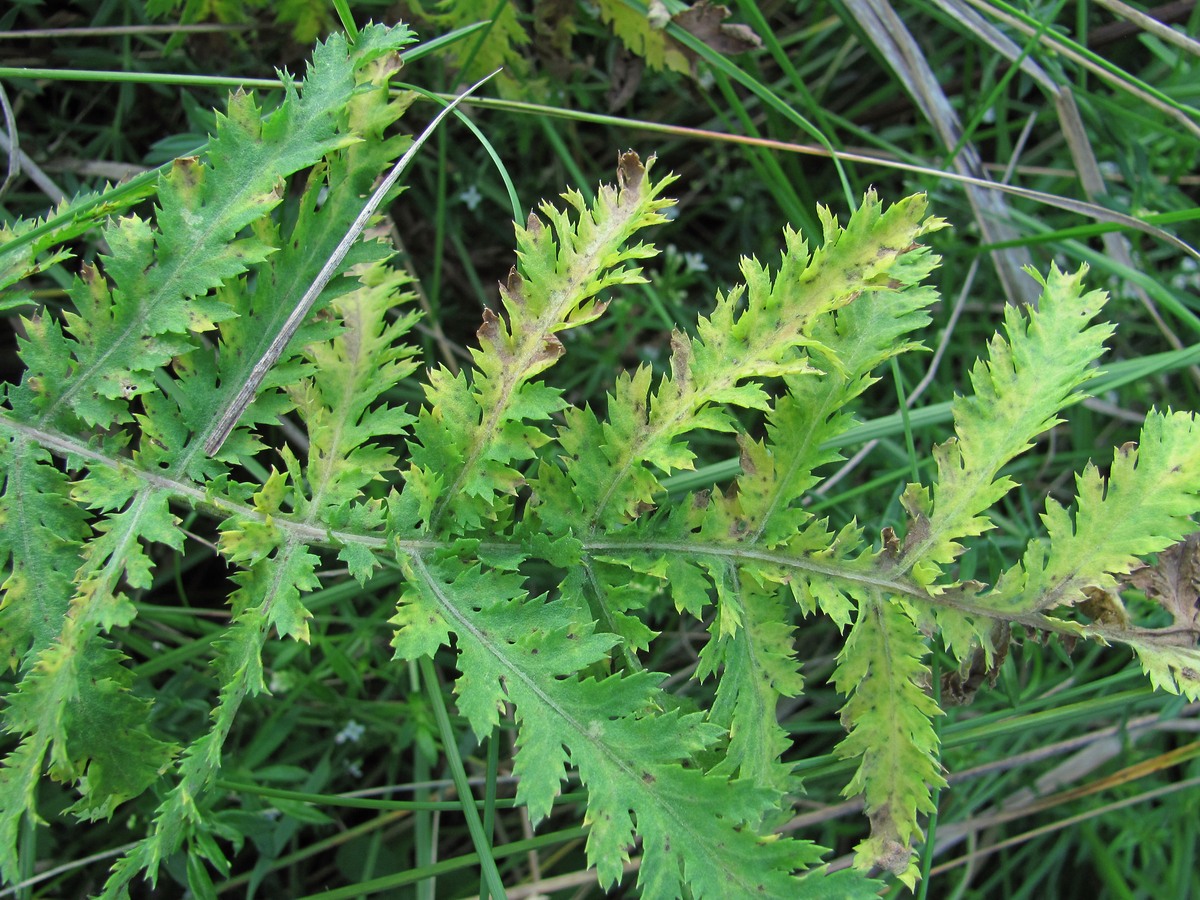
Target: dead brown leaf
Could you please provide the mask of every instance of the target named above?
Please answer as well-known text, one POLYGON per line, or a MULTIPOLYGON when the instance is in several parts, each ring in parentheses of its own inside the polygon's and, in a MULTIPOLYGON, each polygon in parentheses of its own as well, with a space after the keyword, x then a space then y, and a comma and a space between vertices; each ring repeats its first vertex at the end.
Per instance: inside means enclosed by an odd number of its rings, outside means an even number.
POLYGON ((1172 615, 1175 627, 1190 632, 1193 642, 1200 637, 1200 531, 1158 554, 1157 564, 1139 569, 1129 576, 1128 581, 1131 586, 1144 592, 1148 598, 1160 604, 1172 615))

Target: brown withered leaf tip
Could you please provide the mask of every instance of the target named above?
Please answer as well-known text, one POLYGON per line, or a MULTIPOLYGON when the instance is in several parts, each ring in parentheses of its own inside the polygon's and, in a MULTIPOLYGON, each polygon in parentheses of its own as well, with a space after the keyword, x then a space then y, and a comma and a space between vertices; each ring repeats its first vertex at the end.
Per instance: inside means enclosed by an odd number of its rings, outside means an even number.
POLYGON ((485 307, 483 310, 483 321, 476 334, 477 337, 481 343, 495 343, 499 337, 499 317, 489 308, 485 307))
POLYGON ((499 290, 503 298, 522 308, 526 306, 526 299, 524 291, 524 280, 518 272, 516 267, 512 266, 505 281, 499 282, 499 290))
POLYGON ((636 189, 641 183, 645 174, 645 169, 638 154, 632 150, 628 150, 619 155, 617 173, 619 189, 623 192, 629 189, 636 189))
MULTIPOLYGON (((538 238, 542 233, 544 229, 543 223, 532 210, 527 217, 526 229, 534 239, 538 238)), ((513 270, 515 273, 515 266, 513 270)))
POLYGON ((542 346, 539 351, 533 358, 532 363, 556 360, 564 354, 565 348, 557 336, 550 334, 543 341, 542 346))

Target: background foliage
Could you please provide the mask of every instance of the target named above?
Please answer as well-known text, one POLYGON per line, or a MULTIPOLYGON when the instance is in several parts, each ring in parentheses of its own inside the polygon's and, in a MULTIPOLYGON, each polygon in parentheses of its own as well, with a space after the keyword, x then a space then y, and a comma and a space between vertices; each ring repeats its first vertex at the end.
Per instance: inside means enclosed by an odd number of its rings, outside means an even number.
MULTIPOLYGON (((551 381, 573 403, 599 402, 617 370, 643 363, 668 370, 670 328, 707 308, 716 289, 739 281, 738 255, 775 256, 785 221, 816 235, 816 204, 843 208, 872 184, 887 198, 928 190, 932 208, 956 227, 930 238, 945 261, 934 278, 947 301, 935 310, 936 355, 909 354, 864 399, 866 424, 854 433, 864 456, 808 509, 839 521, 901 526, 903 488, 946 434, 950 399, 1004 316, 1004 300, 1030 301, 1038 288, 1018 267, 1091 264, 1091 280, 1113 293, 1106 316, 1120 325, 1104 367, 1117 376, 1008 472, 1021 488, 1003 500, 1001 526, 979 542, 968 576, 992 583, 1034 532, 1044 496, 1070 499, 1069 473, 1132 438, 1150 406, 1197 409, 1196 260, 1160 234, 1114 227, 1061 205, 1083 198, 1196 242, 1196 48, 1175 35, 1197 33, 1195 7, 1176 4, 1173 33, 1096 5, 912 4, 897 11, 913 44, 883 4, 735 4, 733 20, 752 32, 697 28, 646 29, 638 4, 537 4, 533 10, 492 1, 475 4, 354 4, 356 19, 409 20, 424 39, 495 16, 497 22, 406 65, 404 80, 448 93, 500 60, 507 66, 500 100, 475 105, 471 114, 499 153, 525 208, 571 184, 585 193, 610 176, 618 147, 654 150, 661 171, 680 175, 678 218, 656 237, 670 244, 640 285, 578 338, 565 332, 573 364, 552 370, 551 381), (994 194, 971 194, 953 174, 1006 179, 1051 197, 1007 196, 1004 225, 994 194), (828 147, 881 160, 829 162, 828 147), (898 396, 916 399, 908 415, 898 413, 898 396)), ((1193 704, 1151 691, 1124 650, 1015 643, 994 687, 936 722, 953 788, 942 795, 921 889, 946 896, 1071 896, 1099 876, 1113 896, 1186 896, 1194 887, 1195 824, 1186 813, 1196 773, 1193 704)), ((443 800, 449 781, 432 702, 416 691, 418 670, 390 674, 387 620, 396 576, 377 575, 366 590, 332 569, 308 599, 310 644, 267 641, 263 673, 274 695, 247 699, 226 740, 224 787, 241 797, 226 833, 255 836, 221 889, 301 896, 338 881, 405 893, 404 880, 437 874, 439 897, 479 890, 477 868, 458 813, 389 807, 388 797, 443 800), (364 791, 386 799, 356 806, 330 795, 364 791)), ((68 14, 25 2, 0 15, 7 66, 100 71, 95 82, 2 72, 27 165, 2 198, 5 216, 40 216, 54 202, 194 149, 212 129, 228 87, 201 84, 198 75, 272 79, 274 66, 296 67, 334 18, 325 4, 76 4, 68 14), (204 28, 154 32, 182 16, 204 28)), ((514 259, 509 193, 482 145, 457 125, 438 133, 391 212, 426 318, 416 329, 425 359, 461 367, 485 306, 514 259)), ((183 554, 162 553, 128 597, 139 615, 122 639, 163 734, 193 734, 211 708, 213 643, 227 622, 225 569, 204 544, 216 538, 212 521, 195 519, 183 554)), ((843 734, 830 681, 841 640, 836 624, 817 618, 796 634, 807 683, 804 697, 780 710, 808 793, 797 801, 797 832, 847 855, 864 834, 864 819, 836 796, 852 769, 832 752, 843 734)), ((31 890, 71 895, 94 890, 107 866, 84 860, 119 848, 160 799, 147 796, 87 830, 61 823, 23 835, 28 868, 63 865, 31 890)), ((530 839, 519 814, 497 814, 506 884, 528 879, 546 893, 588 884, 577 820, 567 804, 560 831, 547 823, 530 839)), ((665 618, 677 637, 656 642, 647 668, 683 677, 702 665, 703 629, 665 618)), ((717 433, 701 440, 697 473, 667 482, 677 492, 724 482, 735 470, 737 447, 717 433)), ((505 780, 459 722, 460 748, 470 773, 504 791, 505 780)), ((70 282, 53 268, 35 285, 39 302, 60 305, 70 282)), ((70 800, 42 785, 39 806, 50 814, 70 800)), ((85 261, 109 251, 91 236, 72 249, 85 261)), ((388 399, 417 408, 416 384, 388 399)), ((188 881, 183 860, 174 858, 164 876, 188 881)), ((508 756, 504 734, 484 752, 508 756)), ((934 675, 956 668, 939 653, 934 675)))

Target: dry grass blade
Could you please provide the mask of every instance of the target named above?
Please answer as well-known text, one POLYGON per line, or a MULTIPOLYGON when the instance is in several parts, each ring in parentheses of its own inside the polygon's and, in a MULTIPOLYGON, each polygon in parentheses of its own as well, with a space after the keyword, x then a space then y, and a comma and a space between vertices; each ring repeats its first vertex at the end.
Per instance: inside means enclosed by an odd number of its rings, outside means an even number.
POLYGON ((15 117, 6 92, 2 84, 0 84, 0 108, 3 112, 8 145, 7 149, 8 157, 7 171, 4 179, 0 186, 0 197, 6 192, 11 183, 19 176, 21 169, 21 155, 19 151, 19 136, 16 126, 15 117))
POLYGON ((1040 32, 1018 18, 980 0, 966 0, 971 4, 1028 36, 1035 36, 1051 50, 1085 69, 1090 73, 1174 119, 1193 135, 1200 138, 1200 125, 1181 110, 1162 100, 1125 78, 1121 78, 1090 60, 1056 38, 1052 33, 1040 32))
MULTIPOLYGON (((735 144, 747 147, 760 147, 791 153, 829 158, 909 172, 937 180, 952 181, 1024 198, 1036 203, 1058 208, 1098 222, 1103 222, 1146 234, 1200 261, 1200 250, 1164 229, 1135 217, 1089 202, 961 173, 903 161, 885 153, 828 149, 816 144, 800 143, 641 119, 594 113, 579 113, 568 109, 523 101, 489 98, 473 98, 468 105, 519 113, 526 116, 568 120, 581 120, 622 129, 669 135, 709 142, 735 144)), ((1036 168, 1033 174, 1060 174, 1036 168)))
POLYGON ((1118 0, 1096 0, 1097 4, 1119 17, 1127 20, 1166 43, 1173 45, 1192 55, 1200 57, 1200 42, 1173 29, 1156 19, 1118 0))
POLYGON ((1011 61, 1018 61, 1022 72, 1031 77, 1046 90, 1051 93, 1057 92, 1058 86, 1038 63, 1027 55, 1023 55, 1020 47, 973 9, 959 0, 934 0, 934 3, 963 25, 971 36, 986 43, 995 51, 1011 61))
MULTIPOLYGON (((1057 90, 1055 97, 1058 119, 1086 196, 1090 202, 1108 193, 1107 185, 1102 174, 1072 93, 1069 89, 1057 90)), ((1147 311, 1156 327, 1170 345, 1176 349, 1182 349, 1184 344, 1175 332, 1163 319, 1156 305, 1142 286, 1131 282, 1128 287, 1147 311)), ((1123 234, 1110 232, 1100 236, 1107 254, 1118 264, 1132 270, 1137 268, 1127 239, 1123 234)), ((1193 379, 1200 385, 1200 370, 1193 366, 1191 370, 1193 379)))
POLYGON ((965 855, 934 867, 930 871, 931 878, 964 865, 972 865, 979 860, 995 852, 1030 841, 1038 837, 1070 827, 1086 820, 1100 817, 1112 812, 1168 795, 1181 793, 1200 786, 1200 776, 1150 790, 1114 802, 1028 831, 1008 839, 976 849, 965 855))
MULTIPOLYGON (((948 150, 961 146, 952 163, 956 170, 982 182, 987 182, 981 160, 973 145, 961 142, 962 130, 961 123, 916 40, 901 19, 885 0, 847 0, 847 7, 904 84, 948 150)), ((1017 232, 1008 222, 1007 205, 1001 196, 974 183, 967 186, 967 192, 980 232, 988 244, 1004 243, 1017 237, 1017 232)), ((1009 303, 1017 303, 1028 290, 1028 279, 1022 279, 1020 273, 1031 261, 1028 251, 1017 246, 991 252, 991 256, 1009 303)))
POLYGON ((12 132, 0 131, 0 149, 10 156, 10 166, 16 164, 19 172, 25 174, 55 205, 68 198, 66 192, 38 166, 32 158, 23 150, 19 146, 15 140, 16 133, 15 128, 12 132))

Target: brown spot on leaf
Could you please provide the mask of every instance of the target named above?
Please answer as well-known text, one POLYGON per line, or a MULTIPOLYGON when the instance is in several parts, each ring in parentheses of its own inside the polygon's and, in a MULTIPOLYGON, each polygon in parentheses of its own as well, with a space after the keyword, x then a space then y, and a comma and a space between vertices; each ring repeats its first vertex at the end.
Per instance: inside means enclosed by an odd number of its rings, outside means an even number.
POLYGON ((675 386, 680 389, 686 384, 689 376, 691 355, 690 341, 678 331, 672 331, 670 342, 672 351, 671 356, 672 381, 675 386))
POLYGON ((753 476, 757 474, 757 469, 752 460, 747 450, 744 437, 739 436, 740 454, 739 463, 743 473, 749 476, 753 476))
POLYGON ((927 516, 922 514, 914 517, 910 523, 904 542, 904 550, 906 552, 911 547, 919 544, 925 541, 928 537, 930 533, 930 522, 927 516))
POLYGON ((881 533, 881 538, 883 546, 883 554, 885 559, 890 562, 894 562, 898 556, 900 551, 900 543, 895 531, 891 526, 886 526, 881 533))
POLYGON ((1084 588, 1085 600, 1078 604, 1078 609, 1096 623, 1101 625, 1127 629, 1131 623, 1130 618, 1119 596, 1109 591, 1095 587, 1084 588))
POLYGON ((173 165, 173 173, 182 187, 192 187, 200 181, 200 163, 198 157, 189 156, 176 159, 173 165))

